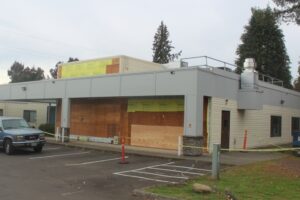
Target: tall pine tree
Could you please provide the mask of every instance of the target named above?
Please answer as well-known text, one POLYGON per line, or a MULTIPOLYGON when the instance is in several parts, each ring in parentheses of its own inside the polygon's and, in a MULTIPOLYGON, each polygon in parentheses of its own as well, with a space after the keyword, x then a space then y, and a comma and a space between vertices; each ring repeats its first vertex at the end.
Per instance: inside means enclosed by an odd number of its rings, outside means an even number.
POLYGON ((163 20, 158 28, 156 33, 154 37, 153 48, 152 47, 153 53, 153 62, 162 64, 167 63, 176 59, 181 55, 181 51, 177 53, 172 54, 171 52, 174 48, 172 45, 172 41, 169 40, 169 32, 166 25, 164 25, 163 20))
POLYGON ((296 80, 294 82, 294 88, 295 90, 300 92, 300 60, 298 63, 298 76, 296 80))
POLYGON ((238 56, 236 63, 237 65, 236 72, 240 73, 244 70, 243 65, 245 58, 254 58, 257 64, 256 70, 261 73, 277 78, 283 81, 285 87, 291 88, 291 76, 289 64, 290 64, 289 56, 287 54, 285 45, 284 40, 284 36, 282 32, 277 23, 276 18, 271 9, 269 7, 265 9, 252 9, 252 16, 247 26, 245 26, 245 31, 241 37, 242 44, 239 45, 236 52, 238 56))

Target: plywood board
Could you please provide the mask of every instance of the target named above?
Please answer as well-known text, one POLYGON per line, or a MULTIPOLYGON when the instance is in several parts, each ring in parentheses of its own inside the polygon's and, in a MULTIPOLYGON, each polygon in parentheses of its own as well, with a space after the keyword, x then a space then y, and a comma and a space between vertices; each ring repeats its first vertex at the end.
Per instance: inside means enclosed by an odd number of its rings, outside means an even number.
POLYGON ((137 125, 133 124, 132 126, 131 124, 131 145, 147 147, 159 148, 166 149, 177 149, 178 147, 178 137, 183 135, 183 127, 179 126, 157 126, 141 125, 137 125))

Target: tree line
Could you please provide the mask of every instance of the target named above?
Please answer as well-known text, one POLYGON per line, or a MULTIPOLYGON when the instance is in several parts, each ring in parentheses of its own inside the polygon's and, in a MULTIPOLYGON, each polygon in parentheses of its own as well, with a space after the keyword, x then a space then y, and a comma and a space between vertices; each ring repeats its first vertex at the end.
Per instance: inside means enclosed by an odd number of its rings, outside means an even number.
MULTIPOLYGON (((291 82, 292 78, 290 70, 290 60, 287 52, 283 33, 279 26, 279 22, 294 23, 300 25, 300 0, 273 0, 277 7, 273 9, 269 7, 262 9, 251 8, 252 14, 248 23, 244 28, 244 32, 241 36, 241 44, 238 45, 236 52, 237 58, 235 62, 237 66, 235 70, 236 73, 242 73, 244 69, 243 64, 245 58, 254 58, 256 62, 256 70, 260 73, 282 80, 285 88, 294 88, 296 90, 300 91, 300 76, 294 81, 293 85, 291 82)), ((182 50, 173 54, 174 47, 171 40, 169 39, 170 34, 166 25, 162 20, 154 36, 152 47, 153 55, 152 53, 153 62, 163 64, 171 62, 179 58, 182 52, 182 50)), ((8 71, 8 75, 12 83, 19 82, 39 80, 45 79, 44 72, 40 67, 25 67, 22 63, 15 61, 8 71)), ((57 78, 57 74, 58 66, 64 63, 63 61, 59 61, 50 71, 52 78, 57 78)), ((67 62, 79 61, 79 59, 70 57, 67 62)), ((299 61, 298 71, 300 75, 300 63, 299 61)))

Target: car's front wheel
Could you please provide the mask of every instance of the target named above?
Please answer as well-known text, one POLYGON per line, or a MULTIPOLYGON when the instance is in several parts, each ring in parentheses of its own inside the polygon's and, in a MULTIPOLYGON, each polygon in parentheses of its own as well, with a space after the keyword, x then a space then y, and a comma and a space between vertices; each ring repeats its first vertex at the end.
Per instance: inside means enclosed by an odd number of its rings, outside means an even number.
POLYGON ((14 152, 14 147, 11 140, 10 139, 6 139, 4 143, 4 150, 7 155, 12 155, 14 152))
POLYGON ((43 146, 44 145, 39 145, 33 148, 36 153, 38 153, 42 152, 43 146))

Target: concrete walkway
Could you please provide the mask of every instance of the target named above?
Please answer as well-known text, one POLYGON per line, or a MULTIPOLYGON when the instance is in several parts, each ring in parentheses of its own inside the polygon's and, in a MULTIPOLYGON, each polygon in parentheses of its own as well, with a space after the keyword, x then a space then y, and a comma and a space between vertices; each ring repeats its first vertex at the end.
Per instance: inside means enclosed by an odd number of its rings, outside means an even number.
MULTIPOLYGON (((271 153, 269 152, 222 152, 220 158, 221 164, 230 165, 242 165, 249 164, 257 162, 278 159, 284 157, 288 155, 278 152, 271 153)), ((150 148, 131 146, 126 146, 125 148, 126 154, 131 154, 145 156, 165 158, 190 160, 199 161, 211 162, 211 155, 207 154, 202 154, 204 155, 195 157, 193 156, 178 156, 176 150, 166 150, 162 149, 150 148)), ((121 152, 121 145, 117 145, 101 143, 90 142, 76 141, 73 140, 69 142, 63 143, 57 141, 56 142, 54 138, 48 137, 46 142, 53 144, 65 145, 65 146, 82 148, 96 150, 114 152, 121 152)))

